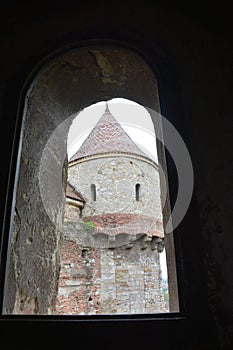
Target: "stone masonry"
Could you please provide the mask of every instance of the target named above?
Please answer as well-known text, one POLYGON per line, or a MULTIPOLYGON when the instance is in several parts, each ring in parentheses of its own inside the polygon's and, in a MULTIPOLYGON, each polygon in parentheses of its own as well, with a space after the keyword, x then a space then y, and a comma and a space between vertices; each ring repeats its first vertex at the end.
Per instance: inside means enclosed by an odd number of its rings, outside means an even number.
POLYGON ((61 253, 61 267, 56 307, 56 314, 120 314, 153 313, 165 312, 163 296, 159 254, 163 249, 163 231, 158 168, 157 164, 145 155, 129 137, 111 114, 107 106, 105 112, 75 155, 70 159, 68 173, 67 202, 65 211, 64 232, 61 253))

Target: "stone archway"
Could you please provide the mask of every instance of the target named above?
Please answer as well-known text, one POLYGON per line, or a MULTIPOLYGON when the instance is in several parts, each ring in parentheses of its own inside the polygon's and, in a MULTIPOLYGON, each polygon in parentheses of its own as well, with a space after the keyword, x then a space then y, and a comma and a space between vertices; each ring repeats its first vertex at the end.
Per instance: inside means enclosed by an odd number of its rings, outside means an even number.
POLYGON ((66 144, 67 134, 74 115, 87 106, 100 100, 105 100, 116 97, 124 97, 135 101, 154 110, 159 111, 159 104, 157 83, 153 72, 141 57, 133 51, 119 46, 101 46, 92 45, 83 47, 71 49, 57 56, 42 69, 32 83, 25 97, 22 136, 19 158, 18 173, 16 181, 14 217, 13 227, 10 238, 5 287, 4 308, 4 314, 49 314, 53 312, 54 304, 57 291, 59 268, 59 255, 61 232, 60 228, 63 220, 64 190, 66 183, 66 144), (48 158, 42 169, 45 182, 40 184, 41 160, 46 147, 48 158), (49 214, 45 209, 41 193, 40 186, 46 186, 45 191, 47 191, 49 214), (55 143, 48 142, 56 131, 55 143), (59 128, 62 123, 63 127, 59 128))

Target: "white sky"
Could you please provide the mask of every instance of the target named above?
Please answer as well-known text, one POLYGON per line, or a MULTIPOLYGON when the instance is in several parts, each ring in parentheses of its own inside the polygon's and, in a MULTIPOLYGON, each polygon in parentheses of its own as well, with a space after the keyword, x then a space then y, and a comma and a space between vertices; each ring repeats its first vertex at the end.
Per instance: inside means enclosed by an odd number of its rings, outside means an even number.
MULTIPOLYGON (((111 113, 116 119, 131 138, 138 146, 142 150, 152 159, 157 162, 157 151, 154 127, 150 115, 144 107, 132 101, 121 98, 116 98, 108 101, 108 106, 111 113)), ((77 151, 88 135, 105 111, 106 105, 106 101, 102 101, 88 107, 83 110, 74 118, 68 134, 67 145, 68 158, 70 159, 77 151)), ((160 254, 160 259, 163 279, 167 277, 166 260, 165 251, 160 254)))

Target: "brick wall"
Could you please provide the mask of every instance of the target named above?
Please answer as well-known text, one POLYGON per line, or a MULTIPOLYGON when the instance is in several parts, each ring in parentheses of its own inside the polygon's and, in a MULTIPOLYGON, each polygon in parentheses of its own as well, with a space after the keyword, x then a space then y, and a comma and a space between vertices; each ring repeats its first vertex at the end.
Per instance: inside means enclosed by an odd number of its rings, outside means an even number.
POLYGON ((85 249, 78 245, 74 241, 64 238, 61 253, 61 267, 59 283, 59 287, 56 305, 56 313, 61 314, 99 314, 99 309, 100 278, 100 255, 98 250, 92 249, 85 249))
POLYGON ((164 312, 168 311, 165 306, 163 299, 161 274, 159 256, 157 248, 151 244, 151 240, 145 241, 143 236, 137 240, 130 246, 124 245, 113 249, 92 247, 87 248, 79 244, 73 239, 66 236, 64 238, 61 253, 61 267, 59 285, 56 307, 56 313, 61 314, 94 314, 149 313, 164 312))

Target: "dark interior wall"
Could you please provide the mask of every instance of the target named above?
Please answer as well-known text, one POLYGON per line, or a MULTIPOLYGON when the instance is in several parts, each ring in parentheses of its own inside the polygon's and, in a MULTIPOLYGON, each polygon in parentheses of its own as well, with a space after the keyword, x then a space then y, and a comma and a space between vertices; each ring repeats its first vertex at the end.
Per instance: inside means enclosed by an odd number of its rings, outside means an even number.
MULTIPOLYGON (((3 5, 1 13, 1 59, 0 93, 1 141, 5 146, 0 149, 1 161, 1 220, 3 219, 4 201, 6 195, 13 137, 20 93, 27 78, 38 63, 55 50, 59 50, 66 45, 87 37, 95 36, 99 37, 110 36, 126 41, 143 42, 148 51, 155 49, 160 52, 160 56, 172 61, 178 78, 185 128, 185 137, 190 151, 194 169, 196 195, 201 225, 197 237, 203 261, 192 261, 203 267, 204 283, 207 287, 209 316, 210 323, 219 346, 231 348, 233 341, 233 325, 232 320, 233 308, 232 295, 233 291, 232 266, 233 261, 232 208, 233 187, 232 182, 232 82, 232 36, 220 10, 208 11, 200 9, 201 14, 195 9, 194 13, 178 8, 144 2, 142 7, 131 2, 101 3, 97 5, 93 2, 80 3, 66 2, 32 4, 21 2, 14 5, 3 5)), ((165 116, 169 111, 165 106, 162 112, 165 116)), ((186 348, 196 348, 191 344, 186 344, 186 348)))

